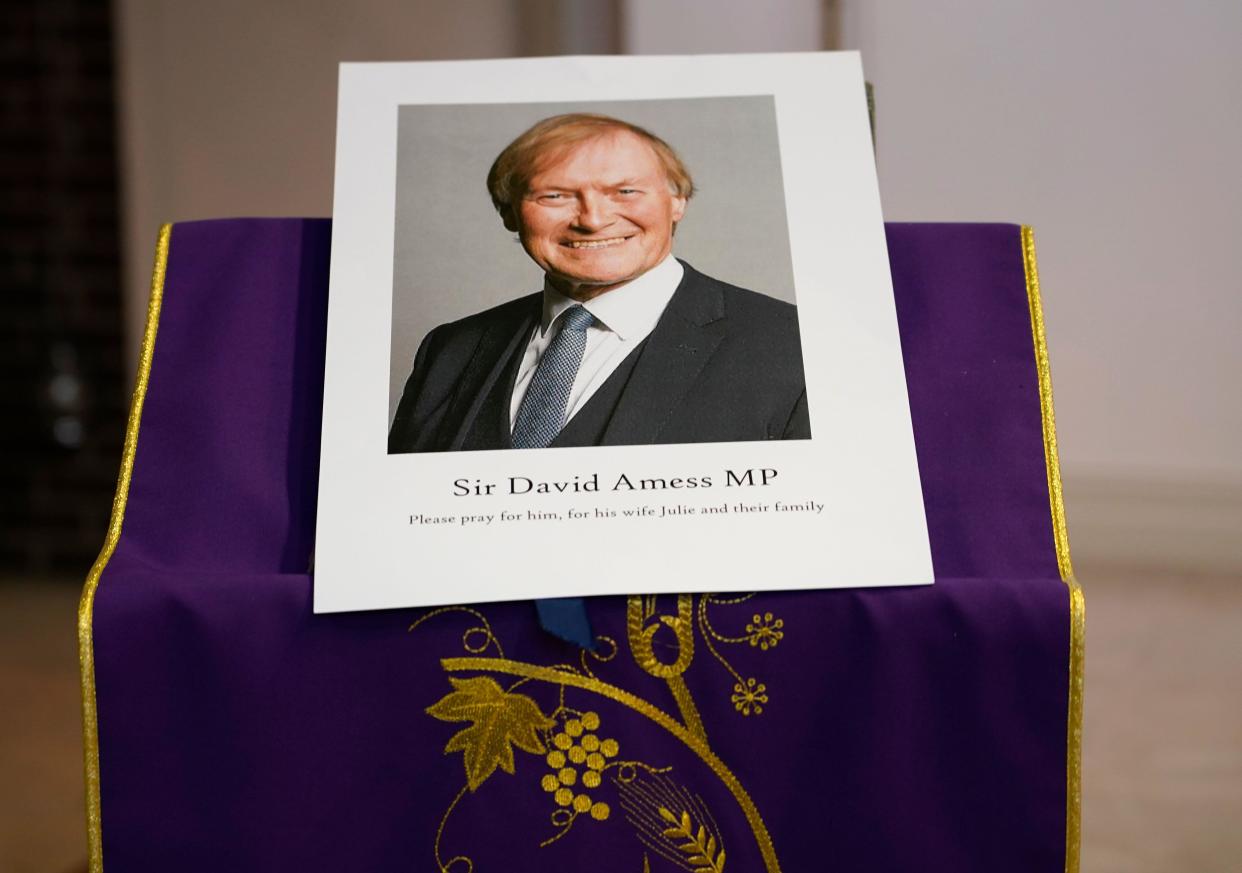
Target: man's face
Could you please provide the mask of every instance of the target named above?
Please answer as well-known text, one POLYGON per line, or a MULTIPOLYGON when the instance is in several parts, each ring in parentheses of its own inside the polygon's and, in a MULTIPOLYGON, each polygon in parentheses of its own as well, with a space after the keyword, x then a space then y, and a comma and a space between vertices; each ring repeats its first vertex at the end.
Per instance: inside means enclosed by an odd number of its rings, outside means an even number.
POLYGON ((525 251, 545 272, 556 289, 583 301, 629 282, 659 264, 671 251, 673 226, 684 214, 687 200, 672 193, 667 175, 655 152, 641 137, 620 129, 574 145, 541 166, 528 182, 526 193, 505 218, 507 228, 517 231, 525 251))

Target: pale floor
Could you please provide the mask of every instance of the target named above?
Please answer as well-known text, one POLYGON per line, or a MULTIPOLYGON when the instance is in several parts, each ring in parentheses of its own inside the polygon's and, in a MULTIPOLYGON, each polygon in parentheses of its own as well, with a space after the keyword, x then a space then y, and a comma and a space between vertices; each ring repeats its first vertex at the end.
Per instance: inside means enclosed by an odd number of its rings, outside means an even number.
MULTIPOLYGON (((1242 870, 1242 579, 1161 576, 1079 567, 1087 595, 1088 619, 1082 870, 1086 873, 1237 873, 1242 870)), ((0 870, 4 873, 68 873, 84 869, 85 850, 75 629, 77 585, 0 584, 0 870)))

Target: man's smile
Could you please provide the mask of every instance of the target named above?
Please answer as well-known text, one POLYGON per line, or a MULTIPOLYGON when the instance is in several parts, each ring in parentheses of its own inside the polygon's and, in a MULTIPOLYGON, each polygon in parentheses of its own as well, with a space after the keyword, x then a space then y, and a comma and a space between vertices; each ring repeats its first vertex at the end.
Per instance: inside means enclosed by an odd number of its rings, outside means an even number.
POLYGON ((567 241, 561 245, 576 249, 597 249, 611 247, 622 244, 632 238, 632 236, 620 236, 606 239, 596 240, 577 240, 567 241))

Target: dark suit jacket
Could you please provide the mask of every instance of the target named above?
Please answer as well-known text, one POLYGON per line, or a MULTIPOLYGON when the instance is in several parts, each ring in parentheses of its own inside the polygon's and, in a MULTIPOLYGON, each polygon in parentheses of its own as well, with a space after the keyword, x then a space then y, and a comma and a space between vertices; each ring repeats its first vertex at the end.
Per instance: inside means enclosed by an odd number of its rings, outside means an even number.
MULTIPOLYGON (((810 438, 796 306, 700 274, 684 263, 685 275, 651 334, 626 359, 562 430, 551 446, 664 444, 810 438)), ((388 453, 510 448, 510 395, 524 351, 542 311, 541 294, 536 293, 432 330, 419 348, 389 433, 388 453)))

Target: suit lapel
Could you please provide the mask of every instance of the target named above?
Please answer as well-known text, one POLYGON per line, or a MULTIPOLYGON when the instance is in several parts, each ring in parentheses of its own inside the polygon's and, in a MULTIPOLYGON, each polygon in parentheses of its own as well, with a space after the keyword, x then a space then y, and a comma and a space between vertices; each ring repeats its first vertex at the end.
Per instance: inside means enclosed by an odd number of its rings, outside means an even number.
POLYGON ((724 302, 720 289, 683 262, 685 272, 682 281, 646 343, 601 440, 603 445, 640 445, 653 443, 680 405, 683 398, 707 365, 724 336, 724 302))
POLYGON ((509 366, 529 337, 538 317, 540 296, 534 295, 530 306, 517 310, 516 318, 499 321, 488 326, 460 380, 448 419, 457 423, 449 450, 460 450, 466 442, 481 447, 506 448, 510 446, 506 403, 500 404, 504 409, 498 411, 494 402, 496 391, 500 389, 506 402, 511 395, 511 378, 518 368, 509 366), (507 419, 502 422, 499 417, 502 412, 507 419), (508 378, 509 385, 498 384, 508 378))

